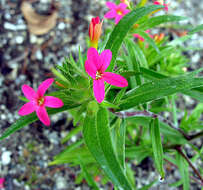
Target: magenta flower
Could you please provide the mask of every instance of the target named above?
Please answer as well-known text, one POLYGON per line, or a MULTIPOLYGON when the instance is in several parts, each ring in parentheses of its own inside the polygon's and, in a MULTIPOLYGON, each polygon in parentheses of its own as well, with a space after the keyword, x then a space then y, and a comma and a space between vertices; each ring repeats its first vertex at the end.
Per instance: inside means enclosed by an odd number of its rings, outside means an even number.
POLYGON ((111 10, 105 14, 104 17, 108 19, 116 18, 115 19, 115 24, 116 24, 121 20, 123 16, 130 12, 130 10, 126 9, 127 7, 127 5, 123 3, 121 3, 118 5, 114 4, 116 3, 110 2, 106 2, 106 6, 111 10))
POLYGON ((51 85, 54 81, 53 77, 48 79, 42 82, 38 88, 37 92, 36 92, 29 86, 25 84, 22 86, 22 90, 25 96, 29 101, 29 102, 23 105, 19 111, 18 114, 22 116, 27 115, 35 111, 39 119, 44 125, 49 126, 50 124, 50 119, 47 112, 45 108, 45 106, 53 108, 58 108, 63 106, 64 105, 62 101, 58 98, 51 96, 44 96, 44 95, 46 91, 51 85))
POLYGON ((100 103, 104 100, 105 92, 105 88, 104 81, 112 85, 119 87, 124 87, 128 86, 128 83, 126 79, 120 75, 113 73, 109 72, 105 72, 105 71, 108 67, 111 61, 112 55, 111 51, 109 50, 104 50, 99 56, 99 54, 95 48, 89 48, 88 52, 87 53, 87 59, 85 62, 85 69, 89 76, 90 75, 93 79, 93 89, 94 95, 97 101, 100 103))
POLYGON ((0 189, 3 188, 4 188, 4 184, 5 178, 0 178, 0 189))

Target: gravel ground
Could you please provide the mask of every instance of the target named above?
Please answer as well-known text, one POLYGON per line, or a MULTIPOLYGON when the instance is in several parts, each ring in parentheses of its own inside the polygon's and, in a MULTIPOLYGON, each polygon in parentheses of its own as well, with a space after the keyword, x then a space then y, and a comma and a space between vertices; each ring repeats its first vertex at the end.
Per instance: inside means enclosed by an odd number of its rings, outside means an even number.
MULTIPOLYGON (((71 53, 76 56, 77 49, 80 45, 82 52, 86 51, 86 45, 85 41, 87 33, 89 21, 94 16, 102 16, 107 9, 105 7, 105 1, 92 0, 62 0, 58 1, 60 7, 58 12, 59 16, 56 27, 46 34, 38 36, 29 33, 26 23, 20 10, 21 0, 1 0, 0 3, 0 98, 0 133, 11 125, 15 120, 19 118, 17 111, 23 104, 17 97, 22 95, 21 89, 21 85, 26 84, 30 85, 36 88, 39 83, 51 75, 50 70, 54 65, 63 61, 63 57, 71 53)), ((89 189, 85 183, 78 185, 74 185, 74 180, 79 171, 79 168, 71 168, 65 165, 48 167, 48 163, 52 160, 53 156, 60 152, 66 145, 60 145, 60 139, 66 135, 73 125, 66 119, 68 114, 64 113, 51 117, 52 123, 50 127, 42 126, 40 122, 36 122, 28 127, 22 129, 0 143, 0 177, 6 178, 5 187, 6 190, 64 190, 84 190, 89 189)), ((170 1, 170 8, 169 13, 179 15, 190 17, 189 23, 194 25, 201 24, 203 17, 203 1, 199 0, 187 1, 170 1)), ((138 187, 148 183, 158 177, 154 170, 151 159, 147 159, 142 164, 135 168, 138 187)), ((163 183, 157 184, 151 189, 169 189, 174 190, 167 185, 179 178, 179 173, 172 168, 163 183)), ((190 64, 192 69, 202 67, 203 53, 199 51, 193 52, 188 51, 191 58, 190 64)), ((203 48, 203 36, 197 34, 193 36, 193 39, 185 45, 203 48)), ((41 0, 39 3, 33 0, 36 10, 43 12, 50 6, 51 0, 41 0)), ((194 184, 192 189, 196 190, 201 189, 194 184)), ((185 98, 186 104, 191 102, 191 99, 185 98)))

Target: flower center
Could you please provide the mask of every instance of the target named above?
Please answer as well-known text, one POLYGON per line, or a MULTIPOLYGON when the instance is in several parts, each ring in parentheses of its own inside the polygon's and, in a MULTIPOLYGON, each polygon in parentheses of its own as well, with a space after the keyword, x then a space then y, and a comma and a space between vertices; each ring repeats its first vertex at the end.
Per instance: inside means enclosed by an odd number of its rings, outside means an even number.
POLYGON ((118 15, 122 15, 123 14, 121 10, 119 9, 116 11, 118 15))
POLYGON ((103 74, 98 71, 96 73, 96 80, 100 80, 98 79, 102 78, 102 76, 103 74))
POLYGON ((41 98, 38 98, 37 103, 40 107, 41 106, 44 104, 44 99, 45 101, 44 97, 40 97, 41 98))

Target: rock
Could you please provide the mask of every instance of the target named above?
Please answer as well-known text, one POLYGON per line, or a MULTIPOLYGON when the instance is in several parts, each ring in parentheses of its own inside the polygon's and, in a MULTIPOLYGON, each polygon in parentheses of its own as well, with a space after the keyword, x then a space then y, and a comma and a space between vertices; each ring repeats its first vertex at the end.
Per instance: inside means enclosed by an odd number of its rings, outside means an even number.
POLYGON ((31 34, 30 37, 30 42, 34 44, 35 43, 37 42, 37 38, 36 35, 31 34))
POLYGON ((41 60, 43 59, 43 55, 40 49, 38 49, 35 54, 36 58, 36 59, 41 60))
POLYGON ((11 161, 11 154, 13 154, 9 151, 5 151, 4 153, 3 151, 1 158, 3 166, 4 165, 8 165, 11 161))
POLYGON ((58 29, 60 30, 64 30, 66 26, 66 24, 62 22, 58 24, 58 29))
POLYGON ((24 37, 22 36, 16 36, 15 40, 17 44, 22 44, 24 40, 24 37))
POLYGON ((56 185, 57 189, 60 189, 58 190, 62 189, 66 189, 67 188, 67 184, 66 179, 60 176, 56 179, 56 185))

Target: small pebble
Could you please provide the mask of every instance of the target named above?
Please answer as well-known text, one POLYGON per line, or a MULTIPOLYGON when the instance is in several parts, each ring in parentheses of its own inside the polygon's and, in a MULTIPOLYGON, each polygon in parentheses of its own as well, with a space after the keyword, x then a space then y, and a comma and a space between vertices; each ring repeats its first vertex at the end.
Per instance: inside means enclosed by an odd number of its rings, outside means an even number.
POLYGON ((60 30, 64 30, 66 26, 65 23, 62 22, 58 24, 58 29, 60 30))
POLYGON ((43 59, 43 55, 41 51, 41 50, 38 49, 35 54, 36 58, 36 59, 41 60, 43 59))
POLYGON ((67 188, 67 184, 66 179, 60 176, 56 179, 56 185, 57 189, 63 189, 67 188))
POLYGON ((5 114, 1 114, 1 118, 2 120, 6 120, 6 115, 5 114))
POLYGON ((23 36, 17 36, 15 39, 16 43, 18 44, 22 44, 24 40, 23 36))
POLYGON ((37 37, 35 35, 31 34, 30 37, 30 42, 34 44, 35 43, 37 42, 37 37))
POLYGON ((4 153, 3 151, 1 158, 3 166, 4 165, 8 165, 10 163, 11 159, 11 154, 13 154, 9 151, 5 151, 4 153))

